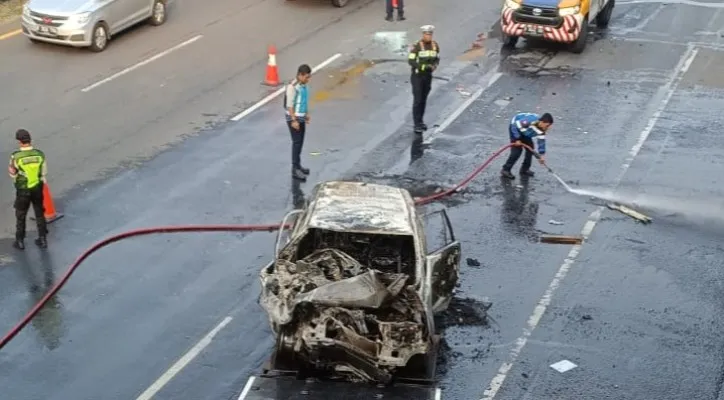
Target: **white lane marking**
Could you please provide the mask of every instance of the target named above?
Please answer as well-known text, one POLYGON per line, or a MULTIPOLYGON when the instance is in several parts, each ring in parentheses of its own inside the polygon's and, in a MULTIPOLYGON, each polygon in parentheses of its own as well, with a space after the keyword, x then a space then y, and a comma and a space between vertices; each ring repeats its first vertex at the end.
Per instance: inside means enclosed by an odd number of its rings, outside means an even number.
POLYGON ((233 317, 227 316, 194 346, 174 364, 135 400, 150 400, 167 384, 211 343, 214 337, 226 326, 232 321, 233 317))
POLYGON ((238 399, 239 400, 244 400, 248 394, 252 387, 254 380, 255 382, 255 377, 251 376, 247 382, 245 386, 238 399))
POLYGON ((81 90, 83 92, 88 92, 102 85, 131 72, 139 68, 165 56, 173 52, 199 40, 204 36, 202 35, 198 35, 190 39, 151 57, 136 64, 124 69, 121 71, 86 87, 81 90))
MULTIPOLYGON (((515 342, 509 354, 509 360, 503 363, 483 394, 482 400, 493 400, 502 386, 514 364, 536 328, 551 302, 553 296, 578 256, 582 248, 582 244, 573 246, 545 292, 538 302, 527 322, 522 334, 515 342)), ((681 81, 693 62, 699 50, 693 46, 689 46, 681 58, 668 82, 664 86, 665 94, 655 111, 649 119, 647 124, 641 133, 636 143, 631 149, 627 158, 621 167, 621 172, 615 181, 613 189, 618 187, 635 157, 637 156, 659 118, 667 106, 681 81)), ((604 207, 600 206, 590 215, 581 232, 585 243, 601 217, 604 207)))
MULTIPOLYGON (((244 118, 250 114, 268 103, 283 93, 286 88, 282 87, 267 96, 261 100, 245 110, 235 116, 231 118, 231 121, 238 121, 244 118)), ((342 53, 337 53, 316 66, 312 70, 313 74, 324 68, 342 56, 342 53)))
POLYGON ((493 85, 503 74, 499 72, 492 71, 485 75, 490 76, 486 84, 475 92, 443 121, 423 142, 423 144, 430 144, 435 137, 446 129, 474 102, 482 95, 484 91, 493 85))

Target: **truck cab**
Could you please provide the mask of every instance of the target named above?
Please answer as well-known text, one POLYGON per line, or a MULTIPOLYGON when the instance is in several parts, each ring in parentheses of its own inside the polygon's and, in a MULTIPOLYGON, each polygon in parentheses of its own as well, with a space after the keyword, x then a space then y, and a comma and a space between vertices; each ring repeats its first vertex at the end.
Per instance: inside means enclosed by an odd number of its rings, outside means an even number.
POLYGON ((610 21, 615 4, 615 0, 504 0, 501 12, 501 25, 503 45, 509 48, 514 48, 520 37, 536 39, 567 44, 573 53, 582 53, 586 46, 590 24, 595 23, 598 28, 606 28, 610 21))
POLYGON ((274 352, 265 371, 266 375, 277 373, 295 374, 298 381, 321 378, 330 381, 362 382, 385 386, 394 382, 411 381, 428 386, 434 383, 439 339, 433 317, 447 308, 458 280, 461 249, 445 211, 439 210, 426 215, 419 215, 413 199, 406 190, 389 186, 355 182, 334 181, 317 184, 306 208, 289 212, 282 222, 282 226, 292 225, 287 234, 280 230, 275 246, 275 258, 260 271, 261 291, 259 302, 267 313, 276 341, 274 352), (436 223, 440 230, 441 241, 428 248, 429 236, 424 229, 436 223))

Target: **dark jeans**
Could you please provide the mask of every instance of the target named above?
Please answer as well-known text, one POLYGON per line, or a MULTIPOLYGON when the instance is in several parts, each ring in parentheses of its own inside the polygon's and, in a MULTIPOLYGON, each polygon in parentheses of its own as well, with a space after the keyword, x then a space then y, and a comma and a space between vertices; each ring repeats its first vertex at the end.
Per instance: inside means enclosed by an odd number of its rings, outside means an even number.
POLYGON ((46 221, 44 216, 43 195, 43 183, 31 189, 21 190, 16 190, 16 197, 14 205, 16 212, 16 239, 21 240, 25 240, 26 230, 26 219, 31 204, 34 211, 37 226, 38 236, 42 237, 47 235, 47 230, 46 221))
MULTIPOLYGON (((510 154, 506 162, 503 167, 503 170, 510 171, 516 163, 520 157, 523 151, 525 150, 525 155, 523 163, 521 167, 521 171, 527 171, 531 168, 533 153, 529 149, 521 147, 516 147, 511 148, 510 154)), ((534 144, 531 138, 521 137, 520 141, 525 144, 533 148, 534 144)), ((511 143, 515 142, 515 140, 511 140, 511 143)))
MULTIPOLYGON (((393 6, 393 0, 386 0, 386 12, 387 16, 391 17, 393 14, 394 9, 393 6)), ((398 15, 403 15, 404 13, 404 0, 397 0, 397 9, 398 15)))
POLYGON ((413 72, 410 79, 411 81, 413 96, 413 121, 416 127, 424 122, 423 120, 428 96, 431 89, 432 74, 428 73, 415 73, 413 72))
POLYGON ((292 121, 286 121, 290 132, 292 143, 292 164, 293 168, 300 168, 301 166, 300 156, 301 154, 304 142, 306 126, 305 122, 299 120, 299 130, 295 130, 292 125, 292 121))

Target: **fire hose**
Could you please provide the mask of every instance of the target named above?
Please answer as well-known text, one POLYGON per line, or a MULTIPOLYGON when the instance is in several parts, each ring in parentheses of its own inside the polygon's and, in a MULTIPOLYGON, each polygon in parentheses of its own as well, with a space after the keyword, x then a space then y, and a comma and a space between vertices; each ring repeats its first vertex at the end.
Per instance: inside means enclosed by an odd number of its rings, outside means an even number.
MULTIPOLYGON (((290 225, 270 224, 249 225, 233 224, 225 225, 179 225, 142 228, 128 231, 113 235, 94 244, 83 252, 70 266, 55 285, 40 299, 27 314, 0 339, 0 349, 4 348, 12 339, 18 335, 33 318, 37 315, 50 299, 54 297, 64 286, 83 261, 99 250, 109 245, 122 240, 134 237, 165 233, 202 232, 271 232, 290 228, 290 225)), ((462 181, 452 188, 429 196, 415 199, 415 205, 422 205, 427 204, 458 192, 465 187, 507 149, 514 146, 520 146, 532 151, 535 157, 540 159, 540 155, 532 148, 524 144, 515 144, 511 143, 501 148, 494 153, 462 181)), ((551 172, 551 168, 545 167, 551 172)))

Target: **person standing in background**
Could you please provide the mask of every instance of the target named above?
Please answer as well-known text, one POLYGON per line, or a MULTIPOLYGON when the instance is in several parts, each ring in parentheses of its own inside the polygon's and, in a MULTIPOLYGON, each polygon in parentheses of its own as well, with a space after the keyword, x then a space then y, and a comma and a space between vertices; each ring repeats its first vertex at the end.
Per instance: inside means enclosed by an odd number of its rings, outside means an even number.
POLYGON ((311 77, 312 70, 309 65, 303 64, 298 67, 296 81, 287 85, 284 98, 284 105, 286 112, 286 119, 292 142, 292 178, 304 181, 311 171, 301 165, 301 153, 304 143, 306 128, 310 121, 310 117, 308 109, 308 102, 309 98, 307 85, 311 77))
POLYGON ((411 68, 411 81, 413 96, 413 108, 412 110, 415 133, 421 134, 428 129, 424 121, 424 115, 428 96, 431 89, 431 85, 433 77, 433 73, 437 68, 440 62, 439 53, 439 47, 436 41, 432 39, 434 30, 434 26, 430 25, 426 25, 421 27, 423 35, 422 39, 414 44, 408 56, 408 62, 411 68))
POLYGON ((386 14, 385 21, 393 21, 393 15, 395 8, 397 11, 397 21, 403 21, 407 18, 404 17, 404 0, 386 0, 386 14))

